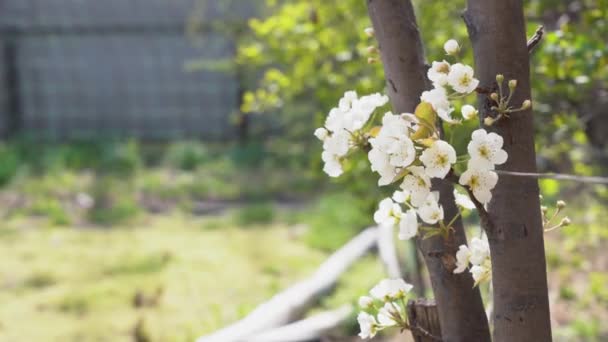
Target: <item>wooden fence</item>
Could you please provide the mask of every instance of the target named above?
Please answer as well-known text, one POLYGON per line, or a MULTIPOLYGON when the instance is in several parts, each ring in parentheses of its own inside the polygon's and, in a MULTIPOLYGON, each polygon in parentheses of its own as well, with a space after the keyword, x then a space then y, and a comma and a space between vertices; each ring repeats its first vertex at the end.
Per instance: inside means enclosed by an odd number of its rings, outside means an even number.
POLYGON ((240 86, 235 71, 226 69, 189 71, 184 67, 189 61, 202 59, 218 64, 231 61, 235 53, 235 37, 225 28, 227 23, 242 23, 255 11, 253 1, 191 0, 7 0, 0 2, 0 135, 4 137, 19 135, 48 140, 58 140, 115 137, 136 137, 146 139, 199 138, 210 139, 232 138, 236 131, 231 123, 231 116, 238 112, 240 86), (186 34, 186 23, 194 17, 205 30, 194 38, 186 34))

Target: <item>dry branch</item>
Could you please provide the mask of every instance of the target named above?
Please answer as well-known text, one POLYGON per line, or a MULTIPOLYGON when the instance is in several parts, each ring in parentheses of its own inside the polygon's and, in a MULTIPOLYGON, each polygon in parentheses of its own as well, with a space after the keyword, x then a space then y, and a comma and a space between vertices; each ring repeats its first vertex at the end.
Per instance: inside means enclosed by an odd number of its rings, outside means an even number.
POLYGON ((196 342, 228 342, 245 341, 259 333, 280 327, 297 319, 321 297, 332 290, 340 276, 355 262, 371 250, 376 244, 378 236, 378 229, 374 227, 366 229, 333 254, 323 263, 312 277, 297 284, 276 295, 266 302, 259 306, 245 318, 231 325, 212 334, 198 338, 196 342))
POLYGON ((249 342, 291 342, 314 341, 318 340, 324 336, 326 336, 346 321, 350 316, 353 310, 352 306, 348 305, 335 310, 323 312, 308 318, 274 329, 262 333, 253 337, 243 340, 249 342))
POLYGON ((381 260, 385 267, 386 272, 389 277, 395 279, 402 277, 401 269, 399 264, 394 237, 394 228, 389 226, 379 226, 379 234, 377 242, 378 250, 378 254, 381 260))

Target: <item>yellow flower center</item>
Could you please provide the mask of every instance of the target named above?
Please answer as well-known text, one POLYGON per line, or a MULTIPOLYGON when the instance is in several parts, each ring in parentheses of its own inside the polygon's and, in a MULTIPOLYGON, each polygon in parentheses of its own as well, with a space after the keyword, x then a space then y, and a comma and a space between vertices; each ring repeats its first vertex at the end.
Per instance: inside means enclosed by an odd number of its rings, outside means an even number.
POLYGON ((481 156, 485 158, 489 158, 490 154, 490 150, 485 146, 486 145, 479 147, 478 151, 481 156))
POLYGON ((436 157, 436 163, 439 165, 444 165, 448 163, 448 159, 446 155, 441 154, 436 157))
POLYGON ((426 182, 420 177, 417 178, 418 182, 418 185, 422 187, 425 187, 426 186, 426 182))
POLYGON ((479 186, 479 181, 478 176, 473 176, 470 178, 469 185, 470 186, 472 190, 473 189, 479 186))
POLYGON ((468 86, 472 79, 471 78, 468 74, 463 74, 459 81, 461 86, 468 86))

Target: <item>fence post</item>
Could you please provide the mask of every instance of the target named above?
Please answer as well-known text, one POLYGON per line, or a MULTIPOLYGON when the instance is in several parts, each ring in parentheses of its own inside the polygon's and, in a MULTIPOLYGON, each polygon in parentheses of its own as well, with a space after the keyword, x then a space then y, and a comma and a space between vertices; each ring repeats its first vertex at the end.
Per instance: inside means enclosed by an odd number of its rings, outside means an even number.
POLYGON ((2 49, 4 68, 4 78, 6 97, 6 104, 3 109, 6 110, 3 120, 5 120, 4 129, 1 133, 2 138, 8 138, 16 135, 22 130, 22 113, 19 84, 18 55, 18 34, 17 30, 8 28, 2 28, 1 33, 4 38, 2 41, 2 49))

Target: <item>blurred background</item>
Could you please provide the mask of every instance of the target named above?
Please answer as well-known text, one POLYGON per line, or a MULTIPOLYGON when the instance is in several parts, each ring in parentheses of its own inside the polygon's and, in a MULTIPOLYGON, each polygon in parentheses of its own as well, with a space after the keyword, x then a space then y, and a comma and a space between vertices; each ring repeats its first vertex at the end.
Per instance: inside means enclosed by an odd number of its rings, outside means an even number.
MULTIPOLYGON (((374 43, 362 32, 369 24, 364 1, 278 0, 4 0, 0 5, 0 137, 0 341, 189 341, 233 323, 278 292, 312 275, 323 261, 372 222, 372 213, 383 194, 364 159, 354 159, 346 168, 350 171, 335 182, 321 172, 320 145, 311 134, 346 90, 355 89, 361 94, 384 90, 381 64, 367 64, 366 47, 374 43)), ((525 2, 529 36, 542 24, 546 35, 531 57, 539 170, 590 176, 608 176, 608 0, 531 0, 525 2)), ((608 266, 607 186, 545 179, 541 183, 544 204, 554 208, 556 200, 565 200, 572 225, 546 234, 552 320, 556 341, 599 341, 608 339, 608 266)), ((442 44, 451 37, 462 43, 465 61, 473 62, 464 24, 459 17, 465 1, 414 0, 429 60, 443 59, 442 44)), ((340 277, 333 291, 319 298, 306 315, 352 303, 387 273, 374 253, 362 257, 340 277)), ((398 249, 406 279, 420 278, 421 291, 429 288, 411 245, 400 243, 398 249)), ((343 341, 359 332, 352 317, 331 331, 332 341, 343 341)), ((479 232, 474 215, 466 218, 472 232, 479 232)))

